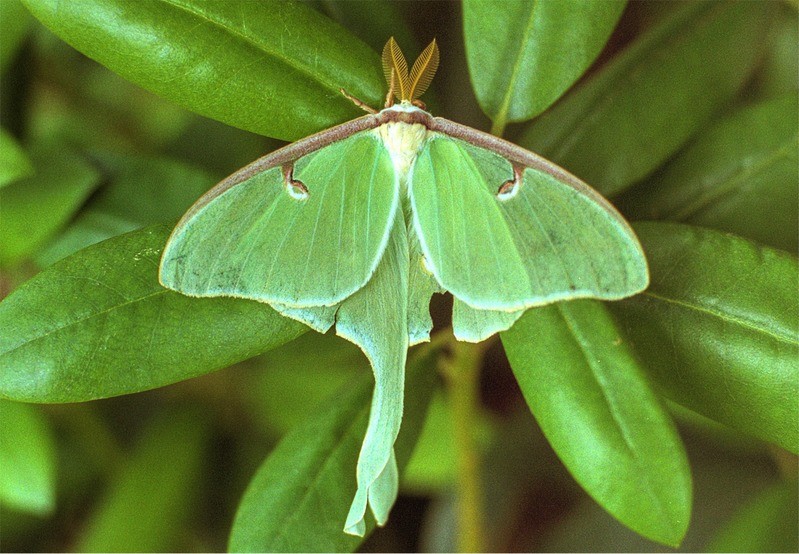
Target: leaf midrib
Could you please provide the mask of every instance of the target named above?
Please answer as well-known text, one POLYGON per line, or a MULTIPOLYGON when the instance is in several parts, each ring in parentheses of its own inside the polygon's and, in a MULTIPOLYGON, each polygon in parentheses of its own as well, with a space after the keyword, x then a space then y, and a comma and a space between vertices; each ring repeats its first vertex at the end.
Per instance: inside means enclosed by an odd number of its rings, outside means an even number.
POLYGON ((312 71, 292 58, 279 55, 278 51, 269 49, 267 44, 262 44, 240 32, 235 27, 231 27, 219 20, 213 19, 206 14, 197 11, 190 5, 181 4, 179 0, 159 0, 163 3, 190 14, 222 29, 235 37, 240 39, 260 52, 281 61, 290 67, 307 77, 312 81, 320 84, 331 91, 336 93, 336 96, 340 96, 339 91, 340 86, 327 80, 322 78, 321 74, 312 71))
POLYGON ((734 315, 715 310, 696 304, 674 298, 669 298, 648 290, 641 293, 644 295, 660 301, 687 309, 699 312, 755 331, 767 335, 776 340, 794 346, 799 346, 799 338, 793 336, 776 330, 769 329, 757 324, 757 322, 734 316, 734 315))
MULTIPOLYGON (((277 532, 273 539, 268 544, 273 547, 278 546, 283 539, 290 528, 292 523, 298 518, 302 508, 308 501, 311 494, 315 489, 320 480, 334 460, 336 452, 340 450, 347 439, 354 435, 358 428, 362 424, 361 420, 368 407, 361 407, 341 434, 338 441, 334 444, 332 448, 326 451, 324 460, 315 473, 312 480, 308 483, 299 499, 294 504, 296 509, 289 514, 285 514, 277 528, 277 532)), ((342 534, 344 520, 342 517, 342 534)))
POLYGON ((668 515, 669 511, 660 497, 656 492, 646 470, 647 465, 643 460, 647 457, 640 455, 634 441, 630 437, 623 418, 619 415, 616 406, 607 393, 608 388, 605 380, 595 368, 592 362, 596 357, 591 355, 590 342, 585 340, 581 333, 573 323, 566 307, 560 303, 555 304, 562 318, 579 348, 582 357, 594 380, 598 385, 612 418, 621 436, 632 462, 641 470, 638 476, 646 476, 639 480, 647 494, 662 515, 668 515))
POLYGON ((758 157, 756 163, 748 166, 741 165, 732 173, 714 182, 711 190, 704 194, 699 196, 675 212, 671 217, 677 220, 684 221, 699 214, 713 204, 736 192, 739 183, 755 176, 760 172, 796 152, 797 140, 798 135, 794 135, 790 140, 758 157))
POLYGON ((116 304, 100 311, 92 313, 84 317, 69 322, 63 325, 55 327, 42 334, 28 340, 24 340, 7 350, 0 352, 0 357, 8 355, 15 351, 45 338, 53 334, 82 323, 93 318, 98 317, 118 309, 144 301, 162 294, 166 294, 172 291, 164 289, 118 304, 116 304))
MULTIPOLYGON (((567 154, 590 128, 590 124, 600 118, 604 112, 615 104, 617 96, 627 90, 627 85, 637 77, 640 69, 647 66, 658 53, 673 49, 675 45, 685 41, 688 30, 693 33, 700 29, 712 20, 715 13, 727 5, 720 3, 715 6, 711 6, 706 13, 690 18, 685 17, 685 22, 689 22, 688 29, 682 26, 678 26, 674 29, 667 29, 671 32, 659 40, 640 48, 637 61, 630 61, 628 65, 620 63, 621 68, 615 78, 606 80, 589 101, 583 112, 587 117, 572 118, 569 127, 563 126, 563 130, 553 150, 550 154, 549 158, 563 160, 567 154)), ((601 74, 597 74, 595 82, 600 82, 601 74)))
POLYGON ((498 112, 494 120, 503 122, 507 122, 511 101, 514 91, 516 82, 520 73, 526 45, 533 28, 535 25, 537 4, 538 0, 533 0, 533 4, 530 9, 530 15, 521 40, 520 45, 519 52, 515 62, 507 88, 498 112))

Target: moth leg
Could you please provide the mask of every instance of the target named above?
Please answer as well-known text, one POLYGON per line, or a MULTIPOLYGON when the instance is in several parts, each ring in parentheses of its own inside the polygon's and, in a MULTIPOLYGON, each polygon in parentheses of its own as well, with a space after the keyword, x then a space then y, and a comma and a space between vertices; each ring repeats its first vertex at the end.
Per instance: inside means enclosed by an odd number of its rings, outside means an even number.
POLYGON ((424 102, 418 99, 414 99, 412 103, 415 106, 421 109, 426 111, 427 110, 426 105, 424 102))
POLYGON ((348 93, 341 87, 339 90, 341 94, 354 103, 358 107, 371 114, 378 114, 377 110, 369 106, 365 103, 359 99, 353 96, 348 93))

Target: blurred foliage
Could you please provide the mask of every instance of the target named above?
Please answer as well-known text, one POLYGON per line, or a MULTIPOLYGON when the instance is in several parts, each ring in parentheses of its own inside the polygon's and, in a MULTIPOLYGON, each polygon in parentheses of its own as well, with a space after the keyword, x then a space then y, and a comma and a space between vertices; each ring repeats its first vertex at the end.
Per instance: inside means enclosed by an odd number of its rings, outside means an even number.
MULTIPOLYGON (((240 2, 90 0, 68 4, 54 0, 0 0, 0 299, 0 405, 0 538, 4 551, 221 551, 227 548, 354 549, 365 551, 447 551, 459 548, 459 455, 449 385, 439 388, 438 370, 447 348, 422 346, 411 353, 407 414, 399 448, 405 471, 401 497, 387 525, 362 542, 338 534, 339 506, 353 480, 371 380, 367 361, 357 348, 337 338, 310 333, 264 306, 236 299, 199 301, 161 290, 156 278, 158 255, 171 227, 190 204, 217 180, 282 144, 360 114, 338 91, 339 86, 377 106, 385 95, 377 52, 391 34, 409 54, 436 36, 442 52, 442 66, 427 100, 432 113, 483 129, 506 130, 509 137, 553 160, 608 195, 630 220, 658 220, 635 225, 650 260, 653 287, 638 297, 616 303, 578 302, 531 311, 502 338, 513 368, 496 340, 483 359, 475 426, 486 549, 498 551, 663 551, 668 542, 678 551, 797 551, 797 419, 799 388, 797 103, 799 40, 796 2, 636 2, 603 10, 594 29, 559 9, 531 13, 527 2, 384 1, 240 2), (510 33, 507 29, 569 25, 575 51, 566 53, 555 35, 510 33), (303 516, 269 528, 259 522, 291 511, 298 496, 303 516), (655 493, 643 499, 635 489, 642 482, 655 493), (657 512, 663 498, 674 504, 657 512)), ((438 329, 446 329, 451 304, 436 296, 431 309, 438 329)))

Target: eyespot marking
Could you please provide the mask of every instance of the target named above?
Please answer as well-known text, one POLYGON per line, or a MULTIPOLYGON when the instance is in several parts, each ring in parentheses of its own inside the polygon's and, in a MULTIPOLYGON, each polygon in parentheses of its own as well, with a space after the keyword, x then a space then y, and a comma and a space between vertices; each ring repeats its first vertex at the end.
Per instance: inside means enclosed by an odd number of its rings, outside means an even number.
POLYGON ((522 177, 523 168, 513 165, 514 177, 510 179, 502 183, 498 189, 496 195, 498 200, 502 201, 506 201, 511 199, 517 195, 520 188, 522 177))
POLYGON ((309 197, 309 192, 306 186, 302 181, 296 180, 293 177, 293 164, 287 164, 282 167, 284 178, 284 184, 289 195, 296 200, 303 201, 309 197))
POLYGON ((496 195, 499 200, 504 201, 508 200, 514 197, 518 194, 518 183, 514 180, 508 180, 503 183, 499 188, 496 195))

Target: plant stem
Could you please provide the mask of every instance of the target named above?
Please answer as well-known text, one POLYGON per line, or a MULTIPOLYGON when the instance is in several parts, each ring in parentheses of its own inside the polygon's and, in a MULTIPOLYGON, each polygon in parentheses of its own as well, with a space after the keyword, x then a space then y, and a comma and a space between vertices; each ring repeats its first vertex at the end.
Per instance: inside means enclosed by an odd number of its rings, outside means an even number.
POLYGON ((475 439, 476 415, 479 408, 479 372, 484 350, 488 343, 474 344, 452 341, 452 358, 442 363, 442 368, 447 380, 455 446, 457 459, 457 497, 458 551, 463 552, 482 552, 486 550, 482 506, 482 494, 479 453, 475 439))

